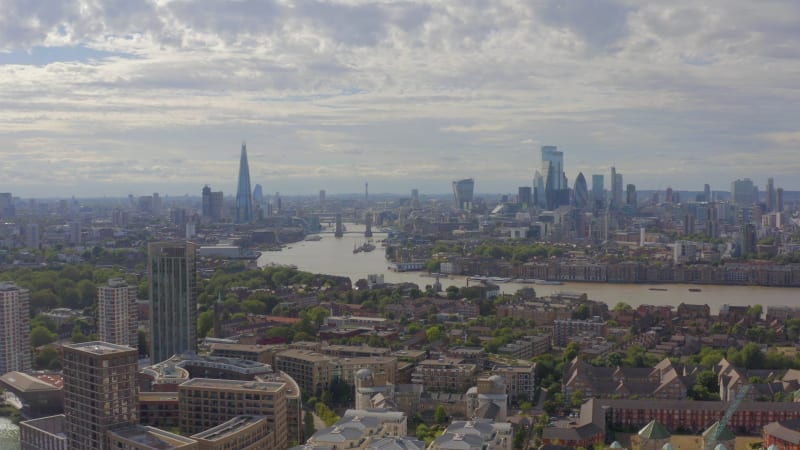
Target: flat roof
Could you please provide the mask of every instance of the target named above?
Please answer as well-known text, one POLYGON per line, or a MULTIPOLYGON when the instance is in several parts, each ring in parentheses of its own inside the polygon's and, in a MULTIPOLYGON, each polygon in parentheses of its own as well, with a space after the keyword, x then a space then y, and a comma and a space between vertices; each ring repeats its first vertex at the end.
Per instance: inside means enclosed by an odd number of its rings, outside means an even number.
POLYGON ((196 443, 195 440, 176 434, 148 426, 136 425, 131 425, 113 429, 109 432, 128 440, 145 445, 151 448, 161 450, 167 450, 175 448, 180 448, 186 445, 196 443))
POLYGON ((12 371, 0 376, 0 381, 12 388, 20 392, 53 391, 57 391, 63 387, 63 379, 59 376, 51 376, 54 380, 46 378, 43 379, 39 377, 16 371, 12 371), (60 383, 54 379, 56 378, 60 379, 60 383))
POLYGON ((92 341, 78 344, 70 344, 64 345, 65 348, 90 353, 97 355, 105 355, 118 353, 137 352, 137 350, 132 347, 114 344, 102 341, 92 341))
POLYGON ((228 380, 204 378, 194 378, 183 383, 178 387, 193 387, 219 389, 243 389, 248 390, 274 392, 279 390, 284 387, 286 383, 266 381, 262 382, 243 380, 228 380))

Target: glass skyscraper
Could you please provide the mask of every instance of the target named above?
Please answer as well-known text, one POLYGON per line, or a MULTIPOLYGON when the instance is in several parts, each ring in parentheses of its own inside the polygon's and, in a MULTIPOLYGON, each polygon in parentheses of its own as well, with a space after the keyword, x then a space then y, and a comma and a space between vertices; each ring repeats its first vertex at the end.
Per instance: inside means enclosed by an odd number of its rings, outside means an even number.
POLYGON ((176 241, 172 242, 157 242, 148 244, 148 270, 150 278, 149 294, 151 307, 151 341, 150 356, 153 363, 161 362, 179 353, 196 352, 197 345, 196 330, 197 319, 196 296, 197 264, 197 245, 187 241, 176 241))
POLYGON ((241 150, 238 184, 236 199, 236 223, 247 223, 253 221, 253 207, 252 194, 249 171, 249 166, 247 157, 246 144, 243 142, 241 150))

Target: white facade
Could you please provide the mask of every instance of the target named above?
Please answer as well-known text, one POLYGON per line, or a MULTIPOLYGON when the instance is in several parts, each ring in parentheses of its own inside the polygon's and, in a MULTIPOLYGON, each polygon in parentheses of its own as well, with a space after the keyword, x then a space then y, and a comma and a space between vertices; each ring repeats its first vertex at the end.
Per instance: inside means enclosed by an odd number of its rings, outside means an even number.
POLYGON ((108 286, 102 286, 98 288, 98 334, 100 340, 119 345, 124 345, 137 348, 138 342, 137 330, 138 326, 137 291, 136 286, 129 286, 123 279, 111 279, 108 286))
POLYGON ((29 291, 18 287, 12 282, 0 282, 0 374, 15 371, 25 372, 31 370, 31 347, 30 328, 29 291))

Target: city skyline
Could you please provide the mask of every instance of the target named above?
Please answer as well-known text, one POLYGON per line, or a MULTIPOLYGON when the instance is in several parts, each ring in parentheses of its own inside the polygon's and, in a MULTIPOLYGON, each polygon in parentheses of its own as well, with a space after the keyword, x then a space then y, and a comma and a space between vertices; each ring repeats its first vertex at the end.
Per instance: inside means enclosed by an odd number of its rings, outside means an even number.
POLYGON ((1 189, 24 197, 85 196, 101 192, 118 197, 133 192, 196 193, 205 183, 235 193, 237 142, 247 140, 252 183, 287 194, 357 192, 368 179, 374 192, 447 192, 452 179, 474 176, 479 192, 510 192, 533 179, 542 145, 556 145, 564 154, 567 177, 604 173, 615 165, 639 189, 727 187, 733 179, 749 177, 762 187, 770 177, 787 190, 800 190, 798 150, 800 145, 798 72, 800 57, 795 47, 800 6, 795 2, 673 2, 667 5, 606 1, 583 4, 554 2, 429 3, 317 2, 140 2, 81 6, 70 0, 45 9, 20 0, 7 2, 0 24, 0 112, 0 174, 7 184, 1 189))

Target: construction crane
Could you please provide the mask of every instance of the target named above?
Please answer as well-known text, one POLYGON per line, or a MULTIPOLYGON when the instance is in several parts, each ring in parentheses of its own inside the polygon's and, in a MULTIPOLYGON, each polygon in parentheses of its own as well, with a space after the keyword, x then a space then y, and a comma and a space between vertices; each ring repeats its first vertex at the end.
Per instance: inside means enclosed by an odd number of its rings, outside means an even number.
POLYGON ((730 404, 722 417, 717 424, 717 428, 707 441, 705 446, 705 450, 713 450, 717 442, 733 416, 752 388, 752 384, 744 384, 738 392, 733 400, 730 404))

